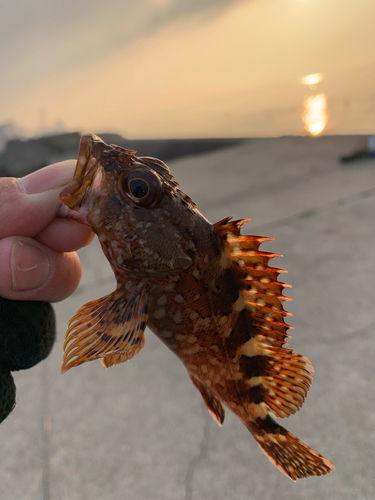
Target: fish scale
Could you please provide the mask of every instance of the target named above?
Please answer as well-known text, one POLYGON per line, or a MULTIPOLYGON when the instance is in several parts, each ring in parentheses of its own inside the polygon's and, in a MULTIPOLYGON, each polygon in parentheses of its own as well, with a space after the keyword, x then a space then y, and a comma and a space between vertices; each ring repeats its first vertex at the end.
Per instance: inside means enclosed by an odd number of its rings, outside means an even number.
POLYGON ((214 420, 222 426, 225 416, 224 405, 234 412, 248 428, 264 453, 281 472, 294 481, 299 478, 326 474, 335 469, 331 462, 313 450, 276 422, 273 417, 285 418, 298 411, 302 405, 312 382, 313 370, 310 360, 286 347, 289 327, 284 318, 290 314, 282 307, 289 298, 282 294, 288 285, 277 280, 284 271, 270 266, 270 260, 281 255, 260 250, 260 244, 273 238, 241 234, 241 228, 249 219, 235 220, 231 216, 213 225, 200 213, 191 198, 179 189, 168 168, 161 160, 147 157, 137 157, 133 151, 106 144, 92 133, 82 137, 74 180, 59 195, 63 204, 59 214, 92 227, 115 274, 118 287, 112 294, 84 305, 70 321, 64 346, 63 371, 98 358, 106 368, 131 359, 143 348, 145 342, 144 331, 147 325, 183 362, 194 385, 200 392, 214 420))

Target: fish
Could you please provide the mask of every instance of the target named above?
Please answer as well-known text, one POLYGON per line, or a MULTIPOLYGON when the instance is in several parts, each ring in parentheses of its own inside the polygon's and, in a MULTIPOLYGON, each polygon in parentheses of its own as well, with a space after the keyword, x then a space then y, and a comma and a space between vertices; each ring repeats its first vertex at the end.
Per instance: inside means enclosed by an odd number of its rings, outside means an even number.
POLYGON ((260 244, 273 238, 241 234, 241 227, 251 219, 234 220, 231 216, 212 224, 202 215, 190 197, 180 190, 167 165, 159 159, 136 155, 136 151, 105 143, 95 134, 84 134, 81 140, 74 178, 60 193, 62 205, 60 215, 90 226, 96 234, 115 275, 117 288, 109 295, 83 305, 69 322, 64 345, 62 372, 90 361, 99 360, 106 369, 131 359, 144 347, 146 325, 182 361, 194 385, 200 393, 213 419, 221 426, 225 416, 224 406, 230 409, 244 424, 268 459, 286 476, 295 481, 300 478, 325 475, 336 469, 334 464, 304 443, 278 423, 276 419, 288 417, 300 410, 313 379, 313 368, 310 360, 287 347, 289 325, 284 320, 291 314, 284 310, 284 303, 290 299, 282 293, 289 285, 277 280, 284 270, 270 266, 270 260, 280 254, 260 250, 260 244))

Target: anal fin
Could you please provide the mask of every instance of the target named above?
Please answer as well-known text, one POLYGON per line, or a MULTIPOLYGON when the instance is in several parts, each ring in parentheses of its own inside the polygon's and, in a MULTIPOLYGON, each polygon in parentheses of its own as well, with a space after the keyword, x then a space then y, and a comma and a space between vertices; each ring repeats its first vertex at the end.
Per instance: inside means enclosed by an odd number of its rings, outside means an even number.
POLYGON ((64 344, 64 354, 62 368, 63 373, 71 368, 96 359, 103 359, 102 364, 107 368, 130 359, 138 353, 144 346, 143 334, 147 324, 148 314, 148 299, 146 291, 142 290, 136 293, 118 290, 100 299, 85 304, 70 321, 64 344))
POLYGON ((203 398, 210 413, 219 426, 223 424, 225 416, 225 411, 221 403, 217 397, 202 383, 188 371, 190 377, 192 381, 195 386, 200 392, 203 398))

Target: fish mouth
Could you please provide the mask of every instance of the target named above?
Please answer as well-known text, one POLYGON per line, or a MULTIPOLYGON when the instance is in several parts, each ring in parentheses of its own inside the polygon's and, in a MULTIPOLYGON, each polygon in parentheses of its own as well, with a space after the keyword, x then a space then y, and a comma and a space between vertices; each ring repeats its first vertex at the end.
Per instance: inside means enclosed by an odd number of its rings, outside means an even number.
POLYGON ((101 161, 104 150, 109 147, 95 134, 87 133, 82 136, 80 143, 79 152, 75 171, 73 179, 62 191, 59 196, 62 204, 57 213, 57 217, 71 219, 86 225, 90 225, 87 220, 87 216, 92 206, 93 199, 100 191, 102 175, 101 174, 101 161))
POLYGON ((96 135, 91 133, 86 133, 81 138, 77 162, 73 179, 61 192, 59 196, 62 204, 57 213, 57 217, 69 218, 75 220, 80 223, 90 225, 87 220, 87 216, 91 209, 95 198, 100 195, 102 176, 102 160, 104 153, 119 152, 128 156, 133 156, 137 151, 130 150, 114 145, 108 145, 96 135))
POLYGON ((83 200, 99 169, 103 152, 107 146, 99 137, 94 134, 89 133, 83 135, 80 142, 79 152, 75 171, 73 179, 63 190, 60 194, 60 199, 63 204, 70 209, 77 211, 81 206, 83 200))

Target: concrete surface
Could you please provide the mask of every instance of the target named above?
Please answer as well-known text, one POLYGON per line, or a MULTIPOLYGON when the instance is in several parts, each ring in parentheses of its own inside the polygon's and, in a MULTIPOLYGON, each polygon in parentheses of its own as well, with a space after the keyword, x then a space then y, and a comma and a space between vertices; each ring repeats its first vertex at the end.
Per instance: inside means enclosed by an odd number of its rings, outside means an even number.
POLYGON ((0 499, 5 500, 228 500, 313 500, 372 500, 375 496, 375 409, 373 364, 375 357, 374 258, 375 236, 375 161, 353 163, 344 167, 337 162, 338 156, 354 150, 362 141, 362 137, 323 137, 318 139, 302 138, 259 139, 219 152, 179 160, 170 164, 176 179, 212 222, 229 215, 253 218, 244 228, 243 233, 264 234, 276 238, 262 247, 284 254, 272 264, 289 270, 284 280, 294 286, 288 293, 295 300, 287 305, 293 316, 289 321, 294 328, 290 347, 312 359, 315 370, 314 382, 303 408, 298 414, 283 421, 283 425, 335 463, 337 470, 328 477, 299 480, 296 484, 286 478, 267 460, 247 430, 228 409, 224 427, 219 428, 210 416, 181 363, 150 331, 146 331, 146 347, 134 360, 105 371, 99 362, 92 362, 60 375, 63 339, 67 322, 80 306, 113 290, 114 282, 110 270, 96 243, 80 252, 84 270, 82 283, 74 296, 56 306, 58 322, 58 340, 50 357, 34 369, 15 374, 18 404, 13 413, 0 427, 0 499))

